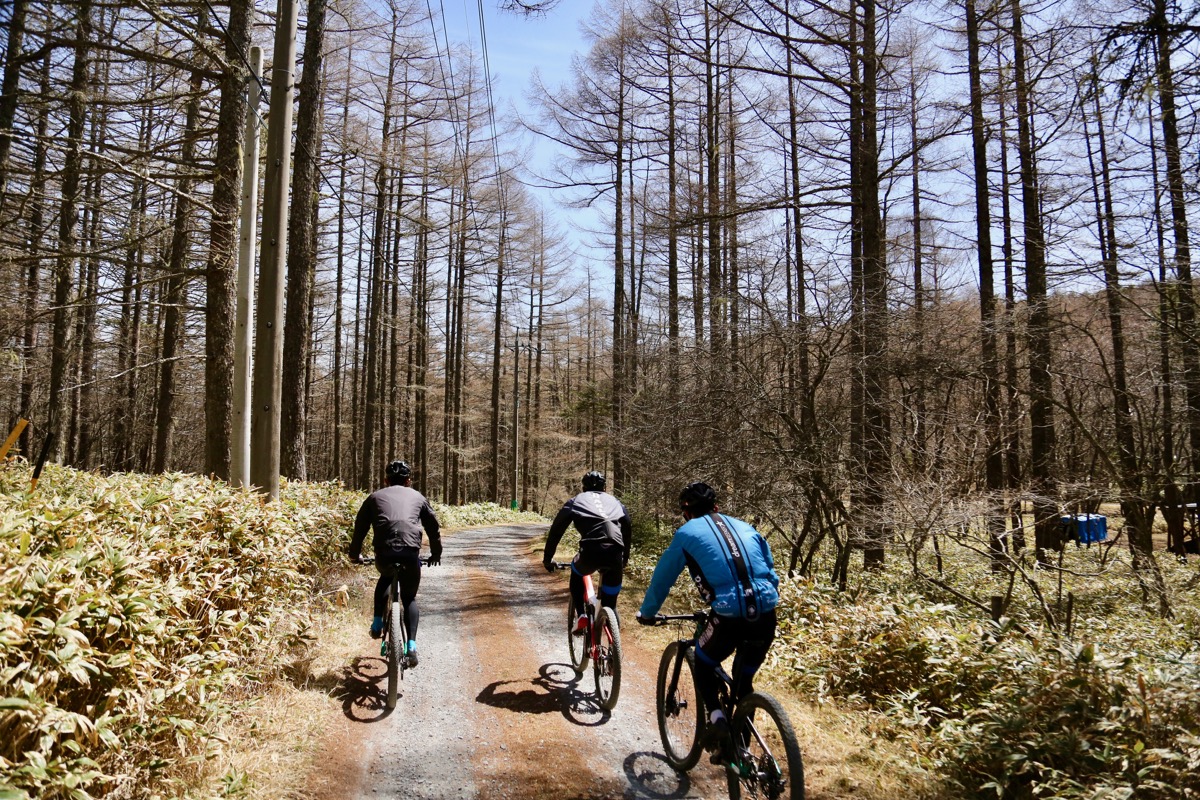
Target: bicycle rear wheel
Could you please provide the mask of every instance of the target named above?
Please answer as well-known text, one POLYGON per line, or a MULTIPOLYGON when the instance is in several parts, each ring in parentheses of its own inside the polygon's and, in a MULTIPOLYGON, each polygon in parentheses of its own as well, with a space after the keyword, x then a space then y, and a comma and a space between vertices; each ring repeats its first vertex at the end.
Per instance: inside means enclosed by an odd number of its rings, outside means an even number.
POLYGON ((615 611, 611 608, 601 607, 595 621, 597 646, 593 667, 597 696, 602 709, 611 711, 617 703, 620 691, 622 650, 619 627, 615 611))
POLYGON ((394 709, 397 699, 399 682, 402 676, 404 657, 404 649, 406 644, 402 604, 397 601, 392 601, 389 606, 389 612, 387 624, 388 685, 387 694, 387 709, 394 709))
POLYGON ((571 664, 577 675, 581 675, 588 665, 590 646, 590 630, 587 634, 575 635, 575 623, 579 612, 572 597, 568 603, 567 626, 567 635, 571 664))
POLYGON ((805 794, 802 758, 796 735, 784 710, 775 698, 765 693, 752 692, 739 702, 734 715, 732 726, 737 752, 734 765, 726 769, 730 800, 745 798, 768 798, 772 800, 804 800, 805 794))
POLYGON ((656 702, 658 726, 667 761, 675 770, 686 771, 695 766, 701 755, 700 735, 702 728, 703 705, 695 681, 695 660, 693 647, 688 646, 682 654, 677 681, 672 683, 676 662, 680 657, 681 642, 672 642, 665 650, 660 662, 657 679, 656 702))

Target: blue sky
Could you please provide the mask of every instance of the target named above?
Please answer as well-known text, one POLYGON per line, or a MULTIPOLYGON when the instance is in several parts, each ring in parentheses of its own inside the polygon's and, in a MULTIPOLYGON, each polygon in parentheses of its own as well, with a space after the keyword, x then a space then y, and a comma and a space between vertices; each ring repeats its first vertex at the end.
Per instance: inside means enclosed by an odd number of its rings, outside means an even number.
MULTIPOLYGON (((535 71, 539 72, 545 85, 553 89, 569 81, 572 56, 585 51, 588 45, 580 32, 580 22, 591 15, 592 5, 588 0, 562 0, 554 10, 545 15, 525 17, 499 11, 496 0, 481 0, 485 16, 487 52, 493 82, 493 95, 499 114, 507 116, 514 107, 528 119, 532 116, 525 98, 535 71)), ((540 199, 547 215, 571 240, 577 253, 585 260, 603 260, 590 236, 573 226, 595 227, 594 212, 563 208, 554 193, 530 187, 533 194, 540 199)), ((479 0, 445 0, 444 9, 446 28, 451 39, 468 42, 475 52, 482 52, 479 19, 479 0)), ((544 138, 530 136, 529 141, 534 146, 533 165, 544 170, 554 156, 555 145, 544 138)))

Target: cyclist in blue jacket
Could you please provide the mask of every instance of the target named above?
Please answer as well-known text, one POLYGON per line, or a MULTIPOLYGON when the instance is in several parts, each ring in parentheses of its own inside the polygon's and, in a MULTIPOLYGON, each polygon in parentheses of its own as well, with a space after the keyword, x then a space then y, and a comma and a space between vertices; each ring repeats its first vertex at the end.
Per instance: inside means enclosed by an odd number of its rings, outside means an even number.
POLYGON ((697 686, 710 713, 711 726, 705 743, 710 749, 724 741, 729 724, 717 701, 720 681, 716 671, 723 661, 736 652, 732 697, 735 703, 753 690, 753 678, 763 663, 775 636, 779 582, 768 543, 754 527, 744 521, 718 513, 717 497, 712 487, 696 481, 685 486, 680 495, 680 507, 686 522, 676 531, 670 544, 658 561, 636 619, 643 624, 651 624, 685 566, 701 596, 714 612, 698 639, 695 650, 697 686))

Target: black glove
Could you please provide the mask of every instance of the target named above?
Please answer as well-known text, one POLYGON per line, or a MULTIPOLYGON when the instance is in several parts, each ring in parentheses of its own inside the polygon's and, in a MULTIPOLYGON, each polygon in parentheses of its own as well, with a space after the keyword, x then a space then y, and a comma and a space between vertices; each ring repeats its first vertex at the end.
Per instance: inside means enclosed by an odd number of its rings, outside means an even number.
POLYGON ((656 625, 656 619, 653 617, 644 617, 638 614, 635 618, 638 623, 642 625, 651 626, 656 625))
POLYGON ((552 559, 544 559, 543 564, 547 572, 553 572, 555 568, 552 559))
POLYGON ((427 558, 426 563, 429 566, 436 566, 440 565, 441 561, 441 553, 439 552, 435 554, 433 553, 427 558))

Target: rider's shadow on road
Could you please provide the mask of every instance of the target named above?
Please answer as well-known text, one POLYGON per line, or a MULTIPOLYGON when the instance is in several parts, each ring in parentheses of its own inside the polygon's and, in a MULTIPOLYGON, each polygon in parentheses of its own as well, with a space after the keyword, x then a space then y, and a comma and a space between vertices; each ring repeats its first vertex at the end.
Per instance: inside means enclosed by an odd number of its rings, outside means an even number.
POLYGON ((529 681, 513 680, 497 681, 487 685, 476 697, 476 701, 493 707, 525 714, 539 714, 559 712, 570 722, 583 726, 593 726, 604 724, 612 714, 600 707, 594 695, 581 691, 579 684, 580 678, 568 664, 553 663, 541 665, 538 676, 529 681))
POLYGON ((342 702, 343 714, 354 722, 371 723, 379 721, 392 714, 386 704, 386 687, 387 665, 381 658, 360 656, 354 658, 348 667, 343 670, 343 678, 339 687, 331 695, 342 702))

